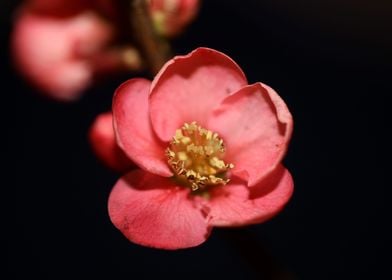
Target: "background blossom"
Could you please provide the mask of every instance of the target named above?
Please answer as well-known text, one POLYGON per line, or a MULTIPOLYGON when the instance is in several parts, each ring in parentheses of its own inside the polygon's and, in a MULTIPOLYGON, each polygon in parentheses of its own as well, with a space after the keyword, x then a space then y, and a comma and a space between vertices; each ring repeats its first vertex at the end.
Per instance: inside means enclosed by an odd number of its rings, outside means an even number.
MULTIPOLYGON (((131 33, 135 28, 126 19, 129 12, 124 11, 128 8, 122 6, 124 2, 118 1, 96 0, 71 1, 59 0, 52 1, 44 0, 30 0, 23 3, 15 15, 11 48, 16 66, 19 72, 33 85, 48 96, 59 101, 72 101, 78 99, 82 93, 100 79, 114 76, 118 73, 139 71, 144 67, 140 53, 144 51, 137 50, 133 45, 131 33)), ((161 18, 160 23, 155 25, 159 29, 162 36, 172 37, 179 34, 194 18, 197 12, 198 1, 187 1, 166 1, 174 3, 165 3, 161 1, 152 1, 148 7, 152 18, 161 18)))

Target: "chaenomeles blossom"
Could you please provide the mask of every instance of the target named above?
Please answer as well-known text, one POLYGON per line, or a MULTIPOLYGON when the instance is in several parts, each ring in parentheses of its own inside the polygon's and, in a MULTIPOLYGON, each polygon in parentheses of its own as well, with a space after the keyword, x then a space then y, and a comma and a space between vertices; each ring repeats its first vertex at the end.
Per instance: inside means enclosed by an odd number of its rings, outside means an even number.
POLYGON ((113 118, 115 134, 118 144, 126 154, 139 168, 124 175, 117 181, 109 197, 108 206, 109 215, 114 225, 132 242, 146 246, 165 249, 177 249, 197 246, 205 241, 214 227, 230 227, 261 223, 274 216, 285 206, 293 192, 293 180, 288 170, 282 165, 281 161, 287 149, 293 126, 292 117, 285 103, 273 89, 259 82, 249 86, 244 73, 235 62, 223 53, 207 48, 199 48, 187 55, 176 57, 165 64, 152 82, 145 79, 129 79, 116 90, 113 100, 113 118))
MULTIPOLYGON (((111 46, 117 31, 112 24, 101 16, 103 13, 102 9, 109 10, 108 1, 99 0, 101 8, 98 12, 98 1, 31 0, 25 2, 15 15, 15 22, 11 40, 12 45, 11 49, 17 69, 35 86, 48 96, 61 101, 71 101, 79 98, 82 93, 90 86, 98 76, 109 73, 127 70, 137 70, 141 63, 137 52, 132 46, 111 46)), ((114 11, 108 11, 109 15, 114 11)))
POLYGON ((99 160, 108 167, 114 171, 121 173, 128 171, 135 167, 134 163, 131 161, 119 147, 116 141, 113 126, 113 118, 111 112, 106 112, 98 115, 95 119, 90 128, 88 136, 89 141, 93 151, 99 160))
POLYGON ((200 2, 199 0, 149 0, 149 7, 151 16, 155 27, 158 33, 164 36, 169 37, 174 37, 178 35, 183 32, 186 27, 194 20, 199 10, 200 2))

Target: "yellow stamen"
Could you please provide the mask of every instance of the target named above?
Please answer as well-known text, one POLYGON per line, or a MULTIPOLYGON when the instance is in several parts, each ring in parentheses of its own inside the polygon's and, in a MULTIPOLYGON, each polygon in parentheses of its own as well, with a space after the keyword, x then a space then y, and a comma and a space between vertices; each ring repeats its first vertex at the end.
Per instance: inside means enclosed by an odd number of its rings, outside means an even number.
POLYGON ((166 151, 166 155, 168 159, 169 164, 179 178, 183 180, 194 191, 199 190, 211 185, 224 185, 230 181, 226 176, 227 171, 235 166, 232 164, 226 164, 222 159, 224 155, 225 149, 223 141, 218 134, 199 126, 195 121, 191 123, 185 123, 181 128, 176 130, 175 135, 166 151))

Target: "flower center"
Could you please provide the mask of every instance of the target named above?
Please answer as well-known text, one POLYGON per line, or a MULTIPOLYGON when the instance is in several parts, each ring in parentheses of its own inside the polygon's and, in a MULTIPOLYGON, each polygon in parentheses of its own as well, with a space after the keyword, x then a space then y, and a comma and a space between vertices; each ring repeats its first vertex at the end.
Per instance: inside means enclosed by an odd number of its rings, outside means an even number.
POLYGON ((185 123, 180 129, 177 129, 174 137, 166 151, 166 155, 168 159, 169 164, 176 174, 176 177, 182 181, 194 191, 202 190, 211 185, 225 185, 230 181, 226 176, 228 169, 233 168, 234 164, 227 164, 222 160, 225 150, 223 141, 218 134, 199 126, 196 122, 189 123, 185 123))

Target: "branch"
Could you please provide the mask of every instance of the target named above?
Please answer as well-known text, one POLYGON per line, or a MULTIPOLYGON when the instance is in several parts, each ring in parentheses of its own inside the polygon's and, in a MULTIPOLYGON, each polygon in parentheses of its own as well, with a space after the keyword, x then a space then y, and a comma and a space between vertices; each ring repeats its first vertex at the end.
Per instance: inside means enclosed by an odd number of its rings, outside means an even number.
POLYGON ((148 68, 153 76, 157 73, 170 57, 170 46, 163 38, 156 33, 151 19, 146 0, 130 0, 130 13, 129 18, 135 40, 142 55, 146 62, 148 68))

